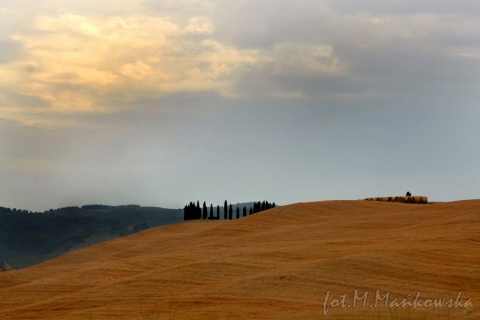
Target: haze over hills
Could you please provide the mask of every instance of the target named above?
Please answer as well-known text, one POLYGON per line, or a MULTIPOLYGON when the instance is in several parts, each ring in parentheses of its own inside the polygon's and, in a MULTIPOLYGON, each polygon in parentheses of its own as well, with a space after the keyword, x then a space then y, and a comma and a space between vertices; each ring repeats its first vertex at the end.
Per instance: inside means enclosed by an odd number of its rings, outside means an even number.
POLYGON ((153 227, 179 222, 183 220, 183 211, 179 209, 168 209, 153 207, 143 207, 136 205, 113 206, 101 205, 86 205, 81 207, 75 206, 49 210, 41 213, 0 207, 0 261, 4 261, 9 265, 16 268, 27 267, 73 250, 123 236, 153 227))
MULTIPOLYGON (((0 207, 0 270, 5 262, 7 267, 24 268, 80 248, 124 236, 154 227, 180 222, 184 220, 184 209, 168 209, 157 207, 142 207, 138 205, 123 205, 119 206, 99 205, 85 205, 80 207, 74 206, 52 209, 42 212, 32 212, 25 210, 0 207)), ((232 204, 233 209, 253 206, 253 202, 232 204)), ((220 220, 224 217, 223 203, 220 209, 220 220)))
POLYGON ((155 228, 78 250, 29 268, 0 273, 0 318, 13 319, 299 319, 479 319, 478 305, 480 297, 480 199, 427 205, 357 201, 329 201, 297 204, 275 208, 239 220, 225 221, 196 220, 155 228), (435 308, 427 302, 443 298, 447 299, 443 307, 435 308), (366 300, 365 308, 362 300, 352 305, 355 292, 366 300), (391 303, 395 300, 410 302, 403 308, 391 303), (377 290, 389 303, 375 301, 377 290), (341 297, 345 294, 347 304, 342 308, 341 297), (420 294, 420 306, 412 301, 420 294))

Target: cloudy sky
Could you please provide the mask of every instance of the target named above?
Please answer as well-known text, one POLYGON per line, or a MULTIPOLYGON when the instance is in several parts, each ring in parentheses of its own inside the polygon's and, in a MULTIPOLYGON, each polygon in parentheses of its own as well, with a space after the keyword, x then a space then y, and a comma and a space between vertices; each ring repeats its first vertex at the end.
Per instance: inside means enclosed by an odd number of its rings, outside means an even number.
POLYGON ((151 205, 177 208, 194 199, 215 203, 267 200, 281 204, 328 199, 357 199, 370 196, 403 195, 407 190, 436 202, 480 197, 480 2, 476 0, 297 0, 121 0, 113 2, 93 0, 1 0, 0 11, 0 206, 37 210, 94 203, 151 205))

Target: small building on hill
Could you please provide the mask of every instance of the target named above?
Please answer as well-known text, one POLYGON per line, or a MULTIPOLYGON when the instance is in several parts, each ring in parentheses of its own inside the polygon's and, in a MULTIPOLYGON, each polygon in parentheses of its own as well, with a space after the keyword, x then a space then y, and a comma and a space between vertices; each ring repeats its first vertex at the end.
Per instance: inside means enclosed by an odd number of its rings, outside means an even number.
POLYGON ((409 195, 411 196, 401 196, 381 197, 377 197, 367 198, 364 200, 369 201, 375 201, 394 202, 406 203, 423 204, 427 204, 428 202, 428 197, 426 196, 413 196, 409 195))

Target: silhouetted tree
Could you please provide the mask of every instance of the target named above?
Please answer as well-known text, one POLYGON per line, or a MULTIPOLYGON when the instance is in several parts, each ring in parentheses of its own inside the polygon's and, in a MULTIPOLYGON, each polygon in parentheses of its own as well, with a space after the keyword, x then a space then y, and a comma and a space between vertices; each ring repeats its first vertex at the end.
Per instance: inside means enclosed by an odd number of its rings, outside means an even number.
POLYGON ((258 201, 260 202, 255 202, 253 203, 253 207, 250 208, 249 214, 253 214, 276 207, 275 203, 270 203, 267 201, 262 201, 264 202, 258 201))
POLYGON ((196 210, 196 215, 198 218, 196 219, 200 219, 202 218, 202 214, 200 204, 198 200, 197 199, 196 210))
POLYGON ((208 210, 206 204, 206 203, 204 200, 203 207, 203 219, 207 219, 208 215, 208 210))
MULTIPOLYGON (((200 205, 198 199, 195 205, 195 202, 191 202, 184 207, 184 220, 202 219, 220 219, 220 207, 218 204, 216 211, 216 216, 214 216, 214 211, 213 204, 210 204, 210 209, 209 211, 205 201, 203 203, 203 209, 200 205)), ((250 215, 266 210, 277 207, 275 203, 270 203, 267 201, 259 201, 253 203, 253 207, 248 208, 248 215, 250 215)), ((233 220, 234 218, 233 208, 232 204, 228 204, 227 200, 225 200, 224 205, 224 211, 223 220, 233 220)), ((240 207, 237 206, 235 212, 235 218, 238 219, 242 216, 245 217, 247 216, 247 208, 245 205, 240 211, 240 207)), ((71 210, 76 210, 81 209, 78 207, 72 207, 71 210)), ((22 212, 21 210, 17 210, 17 212, 22 212)))
POLYGON ((225 200, 224 205, 224 220, 227 220, 227 215, 228 211, 227 200, 225 200))
POLYGON ((253 213, 257 213, 261 211, 261 202, 255 202, 254 205, 253 213))
POLYGON ((187 206, 184 207, 184 219, 185 221, 189 220, 200 219, 201 217, 201 213, 200 208, 197 207, 194 202, 190 202, 187 206))
POLYGON ((197 208, 195 204, 192 202, 190 203, 189 212, 189 220, 192 220, 197 218, 197 212, 196 208, 197 208))

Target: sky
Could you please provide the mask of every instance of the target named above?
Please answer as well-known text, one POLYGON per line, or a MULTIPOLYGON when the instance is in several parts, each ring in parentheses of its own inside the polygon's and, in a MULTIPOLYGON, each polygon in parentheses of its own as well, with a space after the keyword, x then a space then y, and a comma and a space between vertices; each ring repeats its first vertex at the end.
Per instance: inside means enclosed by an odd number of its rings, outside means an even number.
POLYGON ((480 198, 480 2, 476 0, 334 0, 121 0, 113 2, 93 0, 1 0, 0 5, 0 206, 38 211, 67 206, 93 204, 158 206, 177 209, 195 200, 216 204, 266 200, 280 204, 325 200, 411 194, 428 196, 431 202, 480 198))

